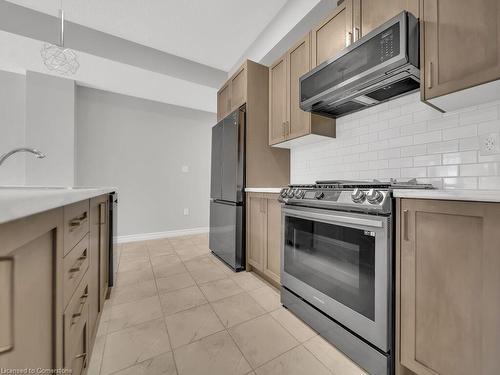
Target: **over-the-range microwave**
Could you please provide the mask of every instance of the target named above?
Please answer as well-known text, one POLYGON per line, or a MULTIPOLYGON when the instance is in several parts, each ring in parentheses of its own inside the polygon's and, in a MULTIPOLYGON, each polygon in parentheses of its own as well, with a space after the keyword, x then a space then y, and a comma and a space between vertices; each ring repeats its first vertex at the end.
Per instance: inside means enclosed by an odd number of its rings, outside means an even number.
POLYGON ((303 110, 325 116, 336 118, 418 90, 420 86, 419 41, 419 28, 418 21, 411 13, 403 12, 366 35, 345 49, 338 55, 331 59, 324 62, 300 78, 300 106, 303 110))

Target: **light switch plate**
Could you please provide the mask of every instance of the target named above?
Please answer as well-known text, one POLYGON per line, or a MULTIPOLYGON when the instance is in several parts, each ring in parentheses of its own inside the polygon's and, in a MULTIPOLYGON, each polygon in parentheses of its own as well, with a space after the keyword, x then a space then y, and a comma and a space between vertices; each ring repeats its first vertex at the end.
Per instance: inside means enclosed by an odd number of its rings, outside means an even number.
POLYGON ((188 173, 189 171, 189 166, 185 165, 183 165, 181 169, 183 173, 188 173))
POLYGON ((189 208, 184 208, 184 211, 183 212, 185 216, 189 215, 189 208))
POLYGON ((480 155, 483 156, 489 155, 500 154, 500 133, 491 133, 485 134, 480 136, 480 155))

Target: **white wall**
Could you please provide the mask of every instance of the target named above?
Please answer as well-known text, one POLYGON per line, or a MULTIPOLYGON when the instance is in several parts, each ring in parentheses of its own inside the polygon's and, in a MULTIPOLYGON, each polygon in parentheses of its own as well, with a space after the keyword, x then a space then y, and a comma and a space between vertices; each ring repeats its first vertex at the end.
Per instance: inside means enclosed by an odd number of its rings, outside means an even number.
MULTIPOLYGON (((25 146, 25 76, 0 70, 0 154, 4 154, 14 148, 25 146)), ((25 154, 19 153, 8 159, 0 168, 0 184, 13 185, 21 185, 25 183, 25 154)))
POLYGON ((414 94, 337 119, 337 138, 306 146, 294 148, 291 153, 291 183, 310 183, 320 179, 382 179, 397 178, 406 179, 416 177, 422 182, 432 182, 435 186, 447 189, 500 189, 500 155, 482 156, 479 151, 479 135, 494 132, 500 132, 500 102, 489 103, 443 114, 420 102, 418 94, 414 94))
POLYGON ((77 184, 89 186, 116 186, 119 192, 118 231, 119 236, 182 230, 192 228, 206 228, 208 224, 209 204, 211 126, 216 122, 215 114, 82 87, 77 87, 76 104, 77 152, 77 184), (184 165, 190 169, 188 173, 181 172, 184 165), (184 207, 189 209, 190 215, 183 215, 184 207))
POLYGON ((29 146, 34 147, 47 154, 47 158, 39 159, 30 156, 26 158, 26 183, 30 185, 50 185, 73 186, 75 181, 75 127, 74 123, 75 111, 75 84, 73 80, 53 76, 34 72, 27 72, 26 77, 26 141, 29 146))

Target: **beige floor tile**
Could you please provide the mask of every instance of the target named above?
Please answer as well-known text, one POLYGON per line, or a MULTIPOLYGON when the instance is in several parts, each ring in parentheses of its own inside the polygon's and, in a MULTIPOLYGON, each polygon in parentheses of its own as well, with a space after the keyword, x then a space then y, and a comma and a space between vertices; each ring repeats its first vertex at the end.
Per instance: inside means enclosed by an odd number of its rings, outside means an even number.
POLYGON ((116 285, 119 287, 127 285, 134 284, 154 279, 154 275, 151 267, 147 267, 147 268, 135 271, 125 271, 117 273, 117 280, 116 285))
POLYGON ((236 295, 213 302, 212 306, 218 316, 225 327, 231 327, 235 325, 257 317, 266 313, 266 311, 252 298, 246 293, 242 293, 237 295, 236 295))
POLYGON ((147 246, 146 242, 142 241, 138 241, 140 242, 131 242, 120 244, 120 248, 121 252, 122 255, 130 253, 143 252, 147 252, 147 246))
POLYGON ((207 303, 207 301, 204 296, 200 290, 197 286, 190 287, 166 293, 160 295, 161 305, 166 316, 171 315, 181 311, 189 309, 207 303))
POLYGON ((105 336, 108 332, 109 322, 104 320, 103 321, 102 315, 97 329, 96 336, 96 337, 105 336))
POLYGON ((181 260, 174 252, 174 254, 155 256, 151 258, 151 263, 153 267, 155 267, 167 265, 171 265, 176 264, 181 262, 181 260))
POLYGON ((200 248, 195 245, 191 245, 191 246, 183 248, 176 248, 175 251, 180 258, 184 261, 185 261, 198 257, 202 256, 207 255, 207 253, 206 249, 200 248))
POLYGON ((257 368, 272 359, 277 357, 287 351, 298 345, 298 342, 277 322, 269 315, 267 314, 262 316, 230 328, 229 332, 253 368, 257 368))
POLYGON ((301 343, 306 341, 317 335, 317 333, 301 320, 285 308, 281 308, 274 311, 270 314, 301 343))
POLYGON ((256 370, 257 375, 303 375, 307 374, 316 375, 331 375, 328 369, 308 351, 304 347, 300 346, 291 350, 272 360, 256 370))
POLYGON ((103 353, 104 353, 105 344, 106 336, 97 336, 95 340, 90 359, 87 372, 88 375, 99 375, 102 362, 103 353))
POLYGON ((243 289, 248 291, 264 287, 267 285, 254 274, 255 273, 242 271, 243 272, 235 273, 231 278, 243 289))
POLYGON ((151 264, 148 258, 147 260, 144 259, 135 259, 133 260, 120 261, 120 263, 118 269, 118 273, 122 272, 133 271, 148 270, 151 268, 151 264))
POLYGON ((188 272, 186 272, 163 278, 157 278, 156 280, 159 293, 167 292, 193 286, 195 285, 195 281, 188 272))
POLYGON ((156 278, 167 277, 187 272, 186 268, 182 262, 177 256, 171 255, 173 256, 152 257, 151 260, 154 261, 158 258, 169 258, 168 260, 164 259, 157 261, 156 265, 153 266, 153 271, 156 278))
POLYGON ((248 292, 266 311, 270 312, 275 310, 281 307, 280 296, 278 291, 271 287, 267 286, 261 288, 255 289, 248 292))
POLYGON ((211 258, 213 256, 209 255, 208 255, 204 257, 197 257, 197 258, 186 261, 184 263, 187 269, 191 272, 199 269, 203 269, 209 267, 213 267, 214 264, 211 258))
POLYGON ((170 243, 167 239, 163 239, 159 240, 155 240, 149 241, 147 246, 149 254, 151 257, 164 255, 170 255, 175 254, 173 246, 170 243))
POLYGON ((209 302, 213 302, 218 300, 224 298, 238 294, 243 292, 243 289, 238 286, 234 281, 228 278, 214 281, 198 285, 209 302))
POLYGON ((110 313, 108 322, 108 333, 110 333, 148 321, 157 319, 163 316, 159 298, 156 294, 155 296, 113 306, 110 313))
POLYGON ((121 255, 120 262, 124 263, 137 261, 140 260, 146 261, 149 260, 149 256, 148 252, 144 251, 134 251, 136 252, 131 252, 125 253, 121 255))
POLYGON ((130 302, 149 297, 156 295, 157 293, 156 285, 154 280, 150 280, 142 282, 113 288, 113 290, 110 301, 115 306, 119 304, 130 302))
POLYGON ((172 347, 174 349, 193 342, 224 329, 224 327, 219 320, 209 304, 199 306, 166 317, 165 319, 172 347))
POLYGON ((189 271, 195 280, 199 284, 206 283, 212 281, 228 278, 227 277, 226 273, 213 264, 209 265, 211 266, 197 268, 189 271))
MULTIPOLYGON (((155 357, 149 359, 127 368, 113 373, 113 375, 176 375, 177 373, 175 364, 172 352, 168 352, 155 357)), ((89 372, 88 371, 88 375, 96 375, 89 372)))
POLYGON ((138 363, 170 351, 170 345, 163 318, 138 325, 122 330, 107 335, 101 370, 101 375, 106 375, 119 370, 138 364, 138 363))
POLYGON ((213 335, 209 336, 191 344, 174 350, 174 354, 178 370, 180 375, 240 375, 247 374, 251 369, 249 365, 226 331, 222 331, 213 335))
POLYGON ((368 373, 365 372, 341 352, 321 337, 317 336, 302 344, 317 358, 335 375, 365 375, 368 373))

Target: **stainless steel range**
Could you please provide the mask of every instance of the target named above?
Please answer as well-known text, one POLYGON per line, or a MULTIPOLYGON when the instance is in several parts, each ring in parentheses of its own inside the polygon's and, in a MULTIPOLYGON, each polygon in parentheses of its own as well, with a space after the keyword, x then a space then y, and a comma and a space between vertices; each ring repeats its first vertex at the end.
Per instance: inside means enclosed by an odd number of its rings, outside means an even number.
POLYGON ((371 374, 392 374, 394 370, 393 357, 394 334, 393 321, 394 299, 394 283, 393 264, 394 242, 393 237, 394 227, 392 190, 396 188, 431 189, 433 185, 419 184, 414 179, 403 183, 392 180, 388 182, 320 181, 313 185, 292 185, 282 190, 279 198, 282 203, 282 244, 281 265, 282 303, 371 374))

